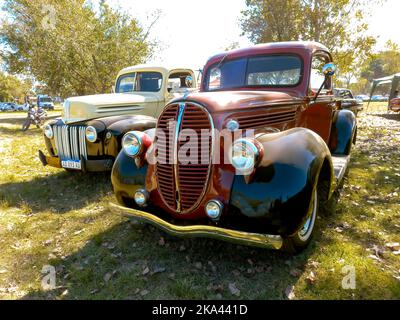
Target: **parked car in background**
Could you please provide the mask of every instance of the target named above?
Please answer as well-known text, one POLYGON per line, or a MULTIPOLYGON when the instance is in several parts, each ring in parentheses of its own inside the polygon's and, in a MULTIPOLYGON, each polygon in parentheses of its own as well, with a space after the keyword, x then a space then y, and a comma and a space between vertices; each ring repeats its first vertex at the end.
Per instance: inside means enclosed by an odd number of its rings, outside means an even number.
POLYGON ((357 95, 355 98, 358 100, 365 102, 368 102, 370 100, 370 96, 366 95, 357 95))
POLYGON ((371 97, 371 101, 374 102, 381 102, 385 101, 385 97, 384 99, 383 95, 375 95, 371 97))
POLYGON ((363 110, 363 101, 355 98, 351 90, 342 88, 333 88, 334 96, 341 100, 341 108, 350 110, 356 115, 361 111, 363 110))
POLYGON ((54 110, 54 103, 51 97, 47 95, 37 95, 37 103, 39 107, 47 110, 54 110))
POLYGON ((332 62, 332 57, 326 46, 313 42, 288 42, 267 44, 227 52, 211 57, 205 66, 200 91, 169 102, 159 117, 156 129, 129 131, 122 140, 123 150, 119 153, 112 170, 112 182, 118 204, 110 204, 113 211, 152 224, 173 235, 185 237, 209 237, 246 245, 300 252, 308 245, 314 233, 319 201, 326 201, 341 184, 350 160, 350 154, 357 133, 356 118, 353 112, 339 109, 340 101, 333 95, 332 80, 336 68, 332 62))
POLYGON ((400 98, 395 98, 391 100, 389 106, 389 110, 396 112, 400 112, 400 98))
POLYGON ((9 102, 4 102, 6 103, 2 103, 1 110, 1 111, 6 112, 10 112, 17 111, 17 105, 15 103, 9 102))
POLYGON ((43 165, 48 165, 69 170, 92 171, 110 171, 113 163, 121 148, 121 139, 126 132, 133 130, 144 130, 155 127, 157 119, 167 102, 174 98, 181 96, 197 89, 197 84, 194 71, 188 68, 167 68, 158 66, 138 65, 121 70, 116 78, 115 93, 68 98, 64 103, 62 117, 48 122, 44 127, 44 139, 48 155, 39 150, 39 157, 43 165))

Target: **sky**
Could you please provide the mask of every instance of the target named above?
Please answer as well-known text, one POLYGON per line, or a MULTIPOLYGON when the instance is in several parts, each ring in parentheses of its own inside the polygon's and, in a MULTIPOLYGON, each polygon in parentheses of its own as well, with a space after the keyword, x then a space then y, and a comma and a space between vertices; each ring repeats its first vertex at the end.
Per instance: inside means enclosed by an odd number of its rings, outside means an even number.
MULTIPOLYGON (((240 12, 245 9, 245 0, 144 0, 132 0, 128 1, 112 0, 110 4, 118 6, 139 19, 144 26, 148 25, 147 14, 157 9, 161 9, 163 15, 153 30, 151 34, 165 45, 158 56, 154 61, 175 65, 182 64, 195 68, 203 67, 207 58, 222 51, 233 42, 238 42, 240 47, 252 45, 245 36, 241 36, 241 31, 239 22, 240 12)), ((388 39, 400 44, 400 34, 395 24, 399 21, 400 9, 400 0, 387 0, 382 6, 378 6, 371 11, 371 16, 368 20, 370 24, 370 34, 379 37, 376 50, 383 49, 388 39)))
MULTIPOLYGON (((150 62, 184 66, 197 69, 201 68, 209 57, 222 51, 236 41, 242 47, 252 45, 245 36, 241 36, 241 31, 239 21, 241 11, 245 9, 245 0, 120 0, 108 0, 107 2, 113 6, 121 8, 132 16, 137 18, 144 27, 148 26, 151 21, 148 16, 159 8, 163 14, 151 31, 151 37, 161 42, 161 49, 156 57, 150 62)), ((395 24, 398 23, 400 11, 400 0, 387 0, 384 4, 373 9, 368 20, 370 24, 370 34, 378 37, 377 50, 383 49, 386 42, 391 40, 400 45, 400 32, 395 24)), ((0 7, 4 1, 0 0, 0 7)), ((99 0, 91 0, 95 2, 99 0)))

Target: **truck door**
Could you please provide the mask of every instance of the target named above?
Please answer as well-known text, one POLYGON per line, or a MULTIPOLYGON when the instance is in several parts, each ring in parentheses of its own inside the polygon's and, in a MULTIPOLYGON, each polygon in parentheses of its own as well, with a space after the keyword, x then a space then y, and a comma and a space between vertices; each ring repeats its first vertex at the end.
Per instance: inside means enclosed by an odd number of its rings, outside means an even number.
POLYGON ((312 59, 312 64, 310 78, 310 84, 309 89, 311 102, 307 108, 303 115, 303 120, 306 127, 316 132, 323 138, 326 143, 328 143, 330 135, 333 115, 336 108, 336 102, 333 95, 332 79, 328 80, 317 99, 314 103, 313 101, 316 95, 324 80, 324 76, 322 72, 322 69, 325 64, 331 62, 330 56, 326 52, 315 53, 312 59))

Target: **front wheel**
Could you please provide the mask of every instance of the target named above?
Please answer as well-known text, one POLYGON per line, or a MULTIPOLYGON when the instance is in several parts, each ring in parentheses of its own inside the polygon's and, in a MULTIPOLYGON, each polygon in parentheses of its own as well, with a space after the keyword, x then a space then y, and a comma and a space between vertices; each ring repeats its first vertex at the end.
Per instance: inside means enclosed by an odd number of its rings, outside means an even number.
POLYGON ((22 127, 22 131, 27 131, 29 128, 31 123, 30 119, 27 119, 24 123, 22 127))
POLYGON ((307 247, 311 240, 314 233, 315 227, 315 223, 318 212, 319 205, 318 204, 318 193, 317 188, 313 191, 312 207, 311 211, 304 224, 297 233, 291 236, 284 239, 282 250, 293 253, 299 253, 307 247))

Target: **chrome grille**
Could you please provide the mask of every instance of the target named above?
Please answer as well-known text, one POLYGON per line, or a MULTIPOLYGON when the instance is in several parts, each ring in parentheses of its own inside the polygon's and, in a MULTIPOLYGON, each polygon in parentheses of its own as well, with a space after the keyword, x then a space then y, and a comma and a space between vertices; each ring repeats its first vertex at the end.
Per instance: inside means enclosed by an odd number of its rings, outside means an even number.
POLYGON ((85 159, 87 159, 86 136, 85 132, 86 128, 85 126, 53 125, 54 137, 55 141, 58 155, 61 160, 80 160, 81 155, 85 159))
POLYGON ((254 129, 261 128, 267 126, 274 126, 289 122, 296 120, 296 113, 297 113, 296 109, 290 109, 288 110, 281 110, 275 111, 275 110, 262 113, 260 112, 253 114, 238 115, 237 118, 241 129, 254 129))
POLYGON ((157 129, 164 131, 164 135, 167 141, 161 147, 157 146, 157 151, 158 161, 156 166, 156 170, 158 185, 158 189, 166 205, 177 212, 182 213, 189 212, 194 209, 202 198, 205 192, 210 172, 210 159, 203 165, 201 154, 203 152, 210 157, 212 148, 212 140, 211 136, 204 137, 200 135, 202 129, 212 130, 213 124, 208 112, 203 107, 190 103, 173 104, 166 108, 159 119, 157 129), (175 164, 171 163, 173 156, 178 154, 180 148, 187 142, 179 139, 181 131, 185 129, 191 129, 195 131, 197 136, 202 138, 198 142, 198 164, 183 164, 179 161, 175 164), (177 121, 178 129, 178 136, 170 137, 168 129, 168 122, 172 120, 177 121), (180 118, 179 113, 181 105, 185 106, 180 118), (176 143, 170 144, 171 138, 176 143))

